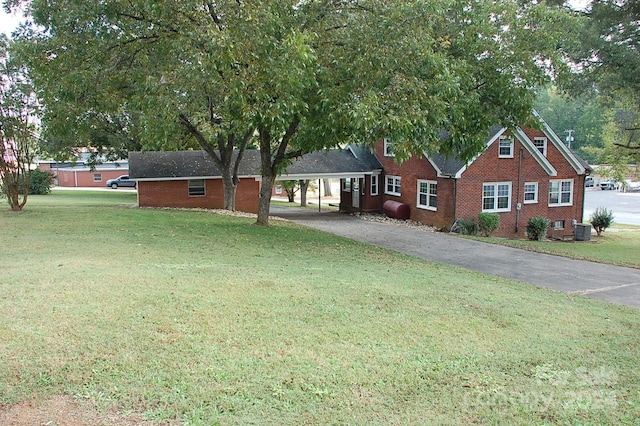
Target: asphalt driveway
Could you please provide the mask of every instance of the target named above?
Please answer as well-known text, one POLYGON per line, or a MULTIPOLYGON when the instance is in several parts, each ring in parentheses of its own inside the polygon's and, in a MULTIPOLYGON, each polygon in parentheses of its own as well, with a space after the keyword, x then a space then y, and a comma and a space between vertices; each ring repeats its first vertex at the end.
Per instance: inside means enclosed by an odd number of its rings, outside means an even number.
POLYGON ((400 252, 405 254, 499 276, 562 292, 581 295, 601 300, 640 308, 640 270, 571 259, 469 240, 452 235, 413 228, 387 222, 368 221, 346 214, 335 212, 318 213, 305 208, 272 206, 270 214, 282 217, 297 223, 355 240, 400 252))

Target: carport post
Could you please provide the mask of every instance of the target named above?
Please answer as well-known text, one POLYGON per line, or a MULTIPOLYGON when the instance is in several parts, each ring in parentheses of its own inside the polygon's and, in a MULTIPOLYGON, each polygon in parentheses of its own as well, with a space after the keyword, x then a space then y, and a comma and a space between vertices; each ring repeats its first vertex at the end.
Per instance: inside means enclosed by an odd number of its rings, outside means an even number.
POLYGON ((321 212, 321 179, 318 179, 318 186, 319 202, 318 204, 319 208, 319 212, 321 212))

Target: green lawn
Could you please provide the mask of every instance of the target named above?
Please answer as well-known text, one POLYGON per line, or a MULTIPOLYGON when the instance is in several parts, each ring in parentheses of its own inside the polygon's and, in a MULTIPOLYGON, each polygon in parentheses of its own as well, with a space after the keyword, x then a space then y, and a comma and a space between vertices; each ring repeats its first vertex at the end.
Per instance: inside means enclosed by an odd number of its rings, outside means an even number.
POLYGON ((592 229, 591 240, 583 242, 569 241, 541 241, 513 240, 498 238, 478 238, 479 240, 527 250, 584 260, 636 268, 640 269, 640 229, 632 226, 624 226, 624 228, 616 227, 607 230, 598 237, 592 229))
POLYGON ((640 421, 640 317, 637 310, 551 291, 417 259, 276 220, 268 229, 255 226, 253 220, 193 211, 136 209, 133 191, 56 191, 50 196, 32 196, 24 213, 0 212, 0 407, 65 395, 95 404, 104 412, 141 413, 151 420, 195 425, 404 424, 506 424, 637 425, 640 421))

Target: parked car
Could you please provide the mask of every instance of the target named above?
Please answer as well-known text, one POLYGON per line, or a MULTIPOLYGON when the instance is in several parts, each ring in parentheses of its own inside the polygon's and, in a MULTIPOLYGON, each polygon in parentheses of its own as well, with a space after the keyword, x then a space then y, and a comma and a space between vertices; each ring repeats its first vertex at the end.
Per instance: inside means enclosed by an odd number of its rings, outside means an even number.
POLYGON ((600 184, 600 188, 603 190, 612 190, 616 189, 617 186, 615 180, 613 179, 608 179, 610 180, 602 181, 600 184))
POLYGON ((136 183, 138 183, 134 180, 129 179, 129 175, 122 175, 115 179, 113 179, 107 180, 106 185, 107 187, 111 187, 112 189, 116 189, 119 187, 131 187, 136 188, 136 183))
POLYGON ((640 191, 640 182, 637 181, 625 180, 622 186, 622 191, 625 192, 636 191, 640 191))
POLYGON ((585 179, 585 187, 594 187, 594 178, 591 176, 587 176, 585 179))

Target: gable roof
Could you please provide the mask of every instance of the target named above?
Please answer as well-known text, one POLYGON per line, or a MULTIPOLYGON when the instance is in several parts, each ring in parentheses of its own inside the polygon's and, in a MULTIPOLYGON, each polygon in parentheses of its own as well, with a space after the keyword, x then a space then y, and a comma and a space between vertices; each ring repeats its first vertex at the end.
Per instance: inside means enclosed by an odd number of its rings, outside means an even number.
MULTIPOLYGON (((489 131, 489 136, 486 147, 483 151, 467 162, 453 156, 446 157, 438 154, 430 156, 424 153, 425 157, 429 160, 437 173, 438 177, 460 178, 462 174, 479 156, 508 130, 507 128, 495 125, 489 131)), ((593 170, 588 164, 566 146, 534 109, 533 115, 540 120, 542 129, 541 129, 547 138, 558 150, 578 174, 583 174, 588 173, 593 170)), ((544 155, 542 155, 522 129, 519 127, 514 130, 513 135, 550 176, 557 176, 557 171, 544 155)), ((443 133, 443 137, 446 137, 446 133, 443 133)))
POLYGON ((532 114, 541 122, 543 132, 552 143, 561 153, 578 174, 588 174, 593 170, 586 161, 581 158, 564 144, 564 143, 550 127, 535 109, 532 114))
MULTIPOLYGON (((183 180, 208 178, 212 179, 221 178, 221 173, 209 156, 202 150, 191 151, 169 151, 129 152, 129 174, 132 179, 143 180, 183 180)), ((377 159, 373 163, 369 157, 364 161, 360 159, 349 149, 336 149, 310 153, 292 161, 278 178, 294 180, 336 177, 356 177, 375 173, 382 168, 377 159)), ((260 152, 256 150, 246 150, 240 165, 238 173, 238 178, 250 178, 261 179, 260 164, 260 152)), ((235 151, 234 160, 238 156, 235 151)))

